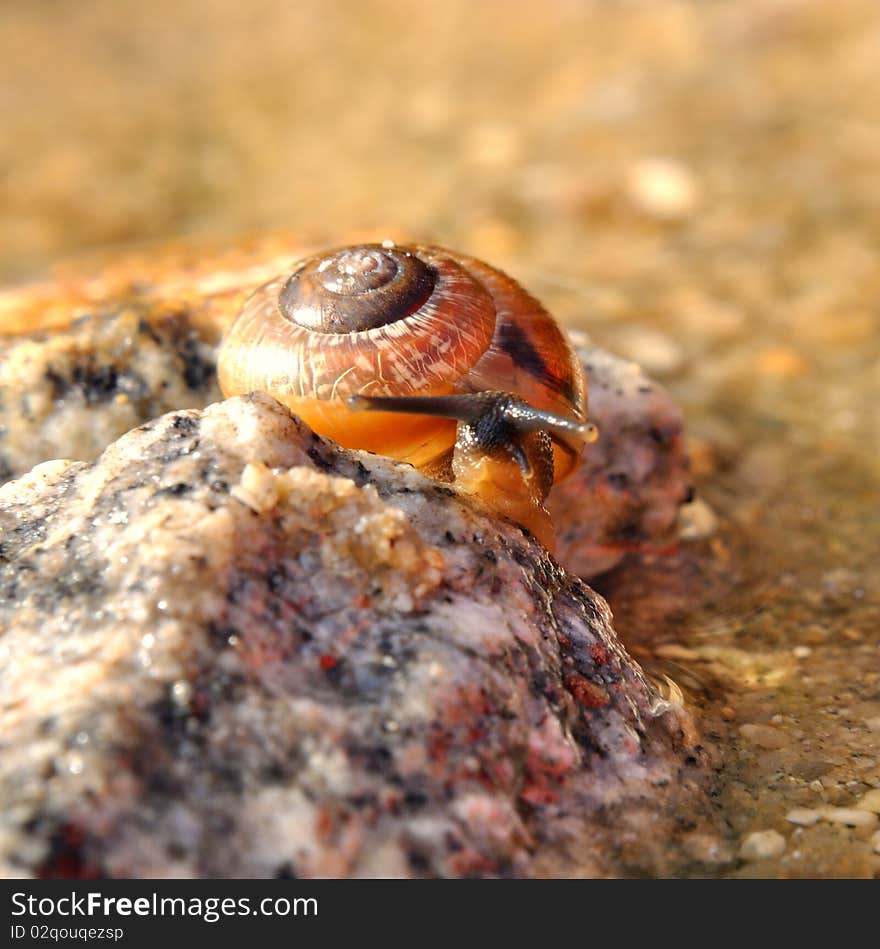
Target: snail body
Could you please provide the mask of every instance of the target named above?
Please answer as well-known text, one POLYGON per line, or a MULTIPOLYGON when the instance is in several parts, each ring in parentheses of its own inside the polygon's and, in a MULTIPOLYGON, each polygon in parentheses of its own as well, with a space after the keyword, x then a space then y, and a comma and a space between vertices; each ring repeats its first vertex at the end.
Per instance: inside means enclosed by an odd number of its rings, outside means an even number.
POLYGON ((543 503, 553 484, 571 471, 595 430, 587 421, 587 393, 582 367, 563 331, 541 305, 509 277, 479 260, 439 248, 382 244, 343 248, 311 257, 256 291, 225 335, 218 359, 220 386, 227 396, 262 390, 274 396, 318 432, 349 448, 371 451, 411 463, 438 480, 449 482, 526 526, 550 548, 554 533, 543 503))

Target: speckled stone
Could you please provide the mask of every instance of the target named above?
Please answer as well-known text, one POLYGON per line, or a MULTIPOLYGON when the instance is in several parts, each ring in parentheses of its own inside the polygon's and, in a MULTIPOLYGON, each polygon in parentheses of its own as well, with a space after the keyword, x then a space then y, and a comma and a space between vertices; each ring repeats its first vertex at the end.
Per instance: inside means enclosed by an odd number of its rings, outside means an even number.
POLYGON ((589 387, 589 412, 599 429, 599 439, 586 449, 581 466, 551 493, 548 506, 558 530, 558 558, 570 571, 589 578, 610 569, 629 553, 656 553, 674 548, 678 541, 678 516, 683 504, 694 499, 681 411, 664 388, 648 377, 638 365, 592 345, 582 333, 573 334, 586 371, 589 387))
POLYGON ((58 457, 91 461, 111 442, 136 425, 170 410, 200 407, 219 397, 213 349, 190 325, 185 314, 159 315, 143 307, 121 306, 113 313, 81 317, 63 332, 0 340, 0 481, 21 474, 42 461, 58 457))
POLYGON ((686 710, 661 695, 619 645, 604 600, 562 570, 519 527, 499 521, 403 464, 340 449, 316 436, 267 396, 256 396, 163 416, 116 441, 95 463, 49 462, 0 489, 2 539, 0 673, 0 849, 4 874, 51 876, 340 876, 667 875, 698 857, 678 840, 682 817, 713 846, 697 848, 706 860, 724 851, 705 796, 713 775, 686 710))

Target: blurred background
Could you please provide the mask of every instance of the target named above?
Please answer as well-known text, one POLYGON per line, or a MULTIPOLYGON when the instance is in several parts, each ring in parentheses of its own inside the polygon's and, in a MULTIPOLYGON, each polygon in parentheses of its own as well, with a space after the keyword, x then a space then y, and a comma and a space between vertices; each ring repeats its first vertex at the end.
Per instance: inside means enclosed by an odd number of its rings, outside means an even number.
POLYGON ((340 233, 364 226, 401 227, 569 276, 589 271, 597 228, 632 236, 634 223, 671 229, 674 241, 723 243, 728 252, 770 254, 796 233, 815 241, 822 228, 847 216, 876 221, 880 199, 875 183, 880 144, 877 74, 880 12, 874 0, 745 0, 708 2, 576 0, 430 0, 423 2, 328 0, 156 0, 149 4, 110 0, 6 0, 1 6, 0 113, 4 124, 0 156, 0 273, 7 281, 39 271, 46 261, 84 249, 191 233, 226 234, 267 227, 340 233))
MULTIPOLYGON (((668 386, 686 410, 703 520, 713 562, 728 573, 726 597, 701 607, 697 593, 664 609, 645 599, 646 575, 607 581, 618 624, 631 642, 659 637, 716 663, 705 676, 691 662, 670 671, 705 707, 707 729, 732 747, 723 799, 733 829, 789 827, 782 816, 791 804, 847 803, 852 782, 880 787, 880 766, 865 722, 880 722, 878 679, 880 432, 880 5, 876 0, 424 0, 416 4, 388 0, 211 0, 5 0, 0 6, 0 282, 36 279, 61 258, 184 237, 220 239, 232 247, 247 234, 283 228, 304 244, 340 243, 353 233, 410 234, 475 254, 513 273, 569 325, 587 329, 598 342, 638 361, 668 386), (789 744, 756 749, 737 730, 741 722, 773 723, 789 744)), ((818 829, 799 849, 803 874, 871 875, 880 871, 880 857, 818 829)), ((684 574, 678 562, 650 588, 667 590, 684 574)))

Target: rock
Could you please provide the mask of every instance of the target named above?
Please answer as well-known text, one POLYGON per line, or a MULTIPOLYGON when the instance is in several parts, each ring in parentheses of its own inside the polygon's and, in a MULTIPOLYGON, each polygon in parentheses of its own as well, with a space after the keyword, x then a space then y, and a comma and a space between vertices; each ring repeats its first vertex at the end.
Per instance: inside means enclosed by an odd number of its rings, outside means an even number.
POLYGON ((818 822, 822 816, 820 812, 812 809, 804 808, 796 808, 789 811, 786 815, 786 820, 794 824, 802 826, 810 826, 818 822))
POLYGON ((701 498, 696 498, 691 502, 685 504, 680 508, 678 522, 678 536, 681 540, 688 541, 704 540, 713 536, 717 533, 719 522, 718 517, 708 504, 701 498))
POLYGON ((722 865, 732 861, 734 856, 728 843, 722 837, 699 832, 691 832, 683 836, 683 846, 687 854, 696 862, 709 865, 722 865))
POLYGON ((661 696, 615 639, 606 602, 558 565, 516 525, 498 520, 407 466, 342 449, 318 437, 267 396, 254 396, 164 416, 120 438, 95 462, 49 462, 0 489, 2 661, 0 665, 0 848, 3 874, 15 876, 339 876, 668 875, 691 857, 677 840, 683 814, 691 833, 718 837, 706 795, 713 774, 685 709, 661 696))
POLYGON ((880 814, 880 790, 874 789, 865 793, 856 805, 857 809, 867 811, 876 814, 880 814))
POLYGON ((58 457, 92 461, 109 443, 136 425, 170 410, 200 407, 220 397, 212 346, 201 338, 183 314, 149 316, 150 311, 134 306, 123 306, 110 317, 95 315, 81 318, 63 332, 2 340, 0 351, 0 481, 21 474, 42 461, 58 457))
POLYGON ((740 726, 739 731, 743 738, 761 748, 771 750, 778 750, 791 744, 791 737, 784 731, 769 725, 747 723, 740 726))
POLYGON ((743 839, 739 852, 740 859, 749 861, 769 859, 774 859, 782 855, 786 848, 786 841, 785 836, 774 830, 752 832, 743 839))
POLYGON ((878 824, 878 814, 867 810, 845 807, 834 807, 821 810, 821 816, 825 821, 857 829, 864 832, 871 832, 878 824))
POLYGON ((627 176, 626 191, 634 206, 648 216, 665 220, 674 220, 688 216, 695 210, 699 197, 699 188, 692 172, 681 163, 670 159, 657 157, 645 157, 633 163, 627 176))
POLYGON ((612 568, 629 553, 660 554, 674 550, 678 542, 677 529, 679 509, 693 498, 682 414, 668 393, 645 375, 637 365, 591 345, 582 334, 572 334, 588 374, 590 414, 599 429, 599 439, 586 450, 580 467, 554 490, 547 504, 558 530, 558 559, 569 571, 591 578, 612 568))
POLYGON ((614 334, 615 347, 626 357, 642 367, 645 371, 663 376, 678 372, 685 366, 686 357, 683 348, 678 342, 669 336, 647 326, 629 326, 619 328, 614 334))

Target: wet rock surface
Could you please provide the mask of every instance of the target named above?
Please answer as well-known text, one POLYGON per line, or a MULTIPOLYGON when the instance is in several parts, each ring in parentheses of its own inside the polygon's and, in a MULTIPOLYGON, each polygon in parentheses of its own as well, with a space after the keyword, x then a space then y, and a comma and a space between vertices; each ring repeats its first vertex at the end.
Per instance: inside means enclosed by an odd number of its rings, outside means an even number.
POLYGON ((604 600, 562 570, 519 527, 497 520, 406 466, 339 448, 317 437, 267 396, 256 396, 164 416, 120 438, 95 463, 50 461, 0 489, 2 528, 0 839, 5 874, 51 876, 362 876, 629 875, 660 874, 725 860, 725 846, 708 803, 714 768, 675 693, 662 696, 620 647, 604 600))

